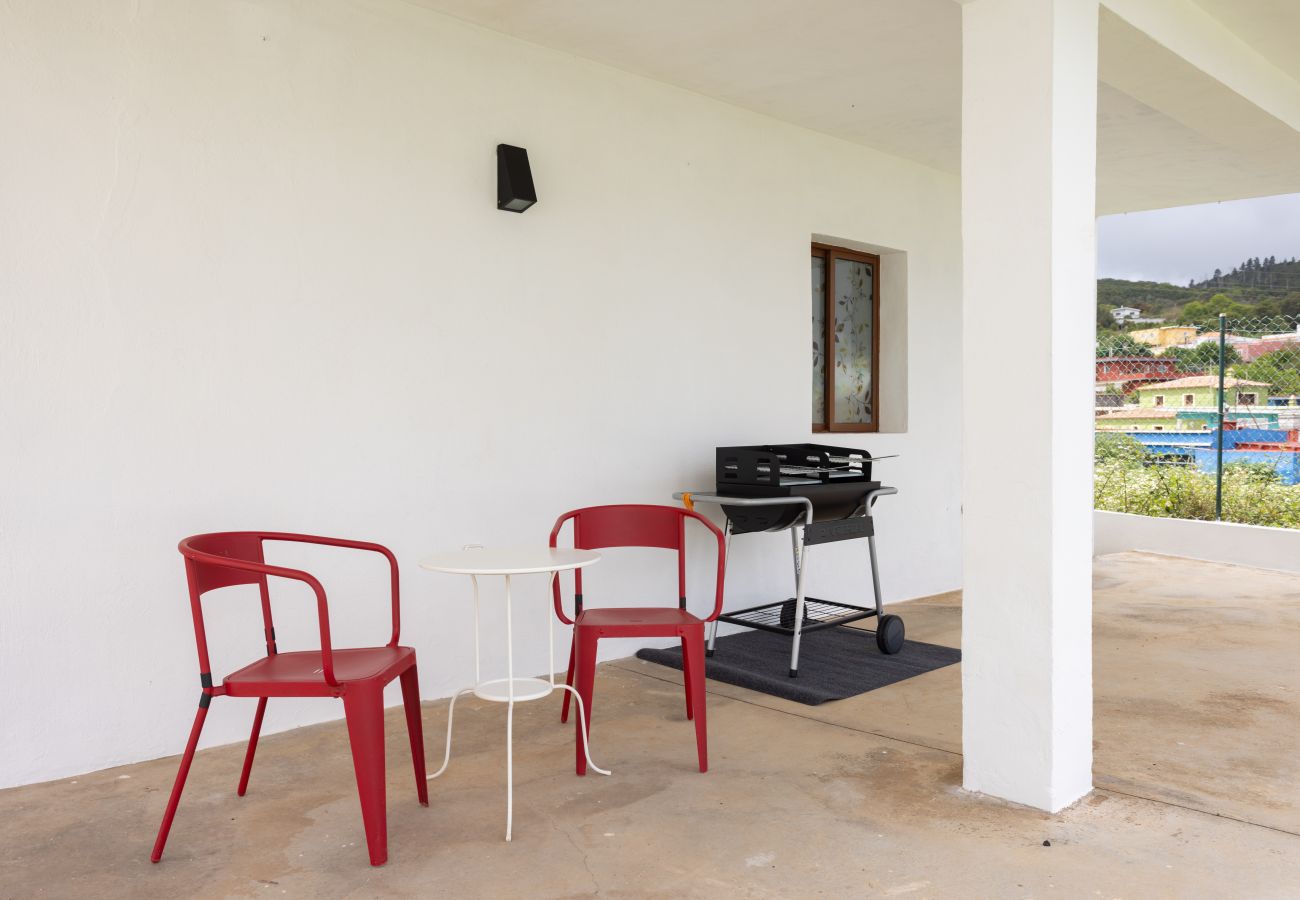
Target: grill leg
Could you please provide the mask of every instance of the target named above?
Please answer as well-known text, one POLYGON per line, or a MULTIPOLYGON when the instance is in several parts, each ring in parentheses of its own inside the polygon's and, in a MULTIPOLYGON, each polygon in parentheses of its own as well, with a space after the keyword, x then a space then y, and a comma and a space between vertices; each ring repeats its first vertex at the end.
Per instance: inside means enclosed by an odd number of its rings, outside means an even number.
POLYGON ((789 677, 797 677, 798 662, 805 607, 805 584, 807 547, 803 545, 803 531, 796 526, 791 528, 791 533, 796 579, 795 617, 790 666, 789 677))
MULTIPOLYGON (((732 527, 729 519, 725 525, 723 574, 725 590, 726 569, 730 560, 730 546, 732 534, 732 527)), ((718 626, 718 620, 714 619, 710 624, 706 652, 706 657, 713 657, 718 626)))
POLYGON ((878 621, 884 615, 883 610, 882 594, 879 575, 875 539, 874 534, 868 536, 868 543, 876 613, 878 621))

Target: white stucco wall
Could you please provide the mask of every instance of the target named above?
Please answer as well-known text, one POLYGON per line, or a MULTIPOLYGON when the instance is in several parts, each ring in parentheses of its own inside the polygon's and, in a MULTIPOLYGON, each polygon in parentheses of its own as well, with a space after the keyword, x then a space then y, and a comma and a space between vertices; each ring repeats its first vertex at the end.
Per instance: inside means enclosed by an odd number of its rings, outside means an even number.
POLYGON ((1098 555, 1133 550, 1141 550, 1170 555, 1291 572, 1300 572, 1300 530, 1237 524, 1142 516, 1098 510, 1094 512, 1094 550, 1098 555))
MULTIPOLYGON (((808 241, 816 233, 891 249, 884 281, 909 292, 884 340, 885 371, 905 373, 885 387, 886 403, 907 402, 906 432, 833 439, 900 457, 879 470, 902 493, 879 508, 880 551, 888 600, 931 594, 959 586, 959 202, 956 178, 653 82, 472 28, 395 0, 93 3, 65 0, 0 7, 0 102, 7 132, 0 149, 0 787, 179 752, 198 697, 197 668, 178 538, 207 530, 266 528, 374 539, 392 547, 403 564, 403 641, 417 647, 425 699, 462 687, 472 670, 468 582, 417 569, 422 552, 469 543, 541 543, 557 513, 582 504, 669 501, 673 489, 710 486, 714 445, 810 438, 808 241), (522 217, 495 211, 494 146, 501 141, 529 148, 541 202, 522 217)), ((383 562, 282 549, 273 559, 316 568, 330 591, 336 645, 384 641, 388 629, 383 562)), ((788 540, 779 535, 736 540, 728 596, 736 604, 783 596, 790 578, 788 540)), ((262 652, 255 592, 209 595, 208 631, 218 676, 262 652)), ((650 571, 640 556, 591 570, 590 601, 672 600, 673 566, 650 571)), ((813 594, 861 599, 868 593, 864 546, 819 547, 809 573, 813 594)), ((543 583, 517 586, 519 670, 545 669, 543 583)), ((315 616, 306 592, 281 583, 273 587, 281 649, 313 647, 315 616)), ((336 701, 272 701, 268 732, 341 715, 336 701)), ((203 744, 244 739, 253 704, 214 702, 203 744)), ((693 594, 702 603, 710 558, 697 555, 693 594)))

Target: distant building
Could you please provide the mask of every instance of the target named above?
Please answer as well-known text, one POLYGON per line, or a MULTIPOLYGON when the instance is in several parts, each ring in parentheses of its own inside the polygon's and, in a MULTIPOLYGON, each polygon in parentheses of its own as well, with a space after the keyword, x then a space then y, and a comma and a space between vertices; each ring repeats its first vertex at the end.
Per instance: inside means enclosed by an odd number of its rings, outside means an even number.
POLYGON ((1236 347, 1237 352, 1245 362, 1252 362, 1261 357, 1280 350, 1290 350, 1294 352, 1300 352, 1300 335, 1291 334, 1287 335, 1270 335, 1251 342, 1247 345, 1236 347))
POLYGON ((1262 335, 1262 340, 1300 340, 1300 324, 1297 324, 1295 331, 1272 334, 1268 334, 1262 335))
MULTIPOLYGON (((1245 352, 1241 349, 1258 343, 1259 339, 1228 333, 1225 337, 1225 343, 1236 348, 1241 352, 1245 352)), ((1206 343, 1218 344, 1219 340, 1219 332, 1215 332, 1207 332, 1197 335, 1191 343, 1192 346, 1199 346, 1206 343)))
MULTIPOLYGON (((1148 409, 1164 408, 1171 409, 1201 408, 1217 410, 1219 402, 1219 375, 1198 375, 1151 384, 1137 388, 1139 406, 1148 409)), ((1253 407, 1267 404, 1269 395, 1267 383, 1228 377, 1224 379, 1225 395, 1225 405, 1229 407, 1253 407)))
MULTIPOLYGON (((1117 409, 1097 408, 1095 415, 1095 431, 1151 432, 1214 432, 1217 427, 1217 411, 1126 406, 1117 409)), ((1276 429, 1279 425, 1277 413, 1261 413, 1251 409, 1225 412, 1225 426, 1229 429, 1255 430, 1262 429, 1276 429)))
POLYGON ((1189 346, 1194 343, 1199 330, 1193 326, 1184 326, 1172 325, 1134 331, 1129 333, 1129 337, 1138 342, 1152 347, 1161 349, 1178 346, 1189 346))
POLYGON ((1112 319, 1117 324, 1140 324, 1144 323, 1157 324, 1163 323, 1166 319, 1160 318, 1143 317, 1140 309, 1124 306, 1114 308, 1111 312, 1112 319))
MULTIPOLYGON (((1250 463, 1270 467, 1283 484, 1294 485, 1300 483, 1300 434, 1294 429, 1278 429, 1276 425, 1267 427, 1232 428, 1224 431, 1222 461, 1225 466, 1237 463, 1250 463)), ((1219 465, 1217 449, 1212 438, 1210 448, 1192 448, 1193 463, 1203 472, 1214 473, 1219 465)))
MULTIPOLYGON (((1278 412, 1261 412, 1262 407, 1250 406, 1252 407, 1225 408, 1225 427, 1230 429, 1237 428, 1245 429, 1254 428, 1278 428, 1280 416, 1278 412)), ((1204 428, 1212 430, 1216 428, 1218 416, 1217 409, 1211 410, 1182 409, 1177 411, 1178 419, 1203 424, 1204 428)), ((1188 424, 1187 429, 1195 430, 1195 425, 1188 424)))
POLYGON ((1099 431, 1169 431, 1180 430, 1176 412, 1171 409, 1149 409, 1133 407, 1125 407, 1120 409, 1100 410, 1096 414, 1095 429, 1099 431))
POLYGON ((1098 357, 1095 362, 1095 381, 1099 383, 1168 380, 1178 377, 1176 360, 1153 357, 1112 356, 1110 357, 1098 357))

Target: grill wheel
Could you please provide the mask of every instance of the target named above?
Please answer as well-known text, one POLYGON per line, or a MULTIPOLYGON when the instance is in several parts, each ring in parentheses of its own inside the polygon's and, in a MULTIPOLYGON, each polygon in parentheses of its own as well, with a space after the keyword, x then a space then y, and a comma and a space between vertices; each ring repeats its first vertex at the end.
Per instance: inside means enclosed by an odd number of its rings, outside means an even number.
POLYGON ((898 615, 886 614, 879 619, 875 633, 877 646, 882 653, 888 655, 895 655, 902 649, 905 639, 905 629, 903 621, 898 615))

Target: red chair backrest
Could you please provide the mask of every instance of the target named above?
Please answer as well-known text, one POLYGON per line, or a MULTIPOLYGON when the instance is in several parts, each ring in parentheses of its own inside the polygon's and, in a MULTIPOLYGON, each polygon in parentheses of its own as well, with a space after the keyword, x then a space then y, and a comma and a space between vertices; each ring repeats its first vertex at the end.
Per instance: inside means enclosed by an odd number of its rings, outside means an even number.
MULTIPOLYGON (((723 534, 713 523, 696 512, 681 507, 644 504, 622 504, 582 508, 565 513, 557 519, 550 536, 550 545, 555 548, 560 530, 568 520, 573 519, 574 547, 578 549, 599 549, 615 547, 645 547, 675 550, 678 558, 679 606, 686 607, 685 545, 685 531, 687 519, 698 520, 715 535, 718 543, 718 565, 717 596, 714 615, 720 613, 725 555, 723 534)), ((579 568, 575 573, 575 608, 580 613, 582 605, 582 572, 579 568)), ((562 612, 559 601, 559 579, 554 581, 554 596, 557 612, 562 620, 568 621, 562 612)))
POLYGON ((211 670, 201 600, 204 593, 224 587, 253 583, 259 587, 264 631, 268 655, 276 652, 274 630, 266 572, 222 565, 218 558, 254 565, 266 570, 263 549, 264 534, 259 532, 224 532, 196 535, 182 540, 178 547, 185 560, 201 676, 205 686, 211 686, 211 670))
POLYGON ((584 508, 574 512, 574 547, 580 549, 599 549, 611 547, 656 547, 680 551, 684 550, 685 509, 658 505, 632 505, 628 504, 584 508))
POLYGON ((198 535, 183 540, 178 547, 194 577, 194 588, 199 595, 218 588, 243 584, 265 585, 266 574, 232 568, 204 559, 208 555, 260 564, 265 564, 262 533, 253 532, 227 532, 198 535))
POLYGON ((387 548, 375 543, 320 536, 268 531, 264 532, 225 532, 196 535, 182 540, 178 547, 185 560, 200 667, 200 676, 206 686, 211 686, 211 673, 201 603, 202 595, 209 591, 233 585, 254 584, 259 586, 268 655, 277 653, 267 576, 295 580, 306 584, 315 593, 323 670, 326 682, 335 686, 327 598, 323 587, 315 577, 304 571, 264 563, 263 547, 265 541, 313 544, 361 550, 380 554, 387 559, 390 569, 392 632, 388 646, 397 646, 400 634, 400 602, 398 565, 395 556, 387 548))

